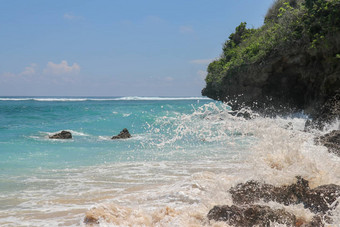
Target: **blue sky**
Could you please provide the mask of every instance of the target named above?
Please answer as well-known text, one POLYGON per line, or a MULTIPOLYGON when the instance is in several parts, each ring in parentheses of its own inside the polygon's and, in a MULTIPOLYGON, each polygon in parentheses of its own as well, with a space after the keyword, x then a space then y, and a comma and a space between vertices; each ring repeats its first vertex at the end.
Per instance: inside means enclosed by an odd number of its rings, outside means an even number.
POLYGON ((222 44, 240 23, 246 21, 249 28, 262 26, 264 17, 273 0, 212 0, 173 0, 169 1, 153 0, 47 0, 0 0, 0 96, 200 96, 208 63, 221 54, 222 44))

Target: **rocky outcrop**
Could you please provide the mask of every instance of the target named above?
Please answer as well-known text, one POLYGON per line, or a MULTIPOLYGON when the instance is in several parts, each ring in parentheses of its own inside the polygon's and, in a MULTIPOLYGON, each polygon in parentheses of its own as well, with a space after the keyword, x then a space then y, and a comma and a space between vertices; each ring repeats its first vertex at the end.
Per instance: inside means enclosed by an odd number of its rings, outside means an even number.
POLYGON ((340 130, 333 130, 333 131, 322 136, 316 139, 316 142, 327 147, 329 151, 335 154, 340 157, 340 130))
POLYGON ((258 202, 262 200, 265 202, 274 201, 286 205, 303 203, 304 207, 315 213, 325 213, 336 208, 339 203, 337 200, 340 196, 340 186, 332 184, 327 185, 323 185, 313 189, 309 189, 309 182, 300 177, 297 177, 297 183, 291 185, 278 187, 268 184, 261 183, 256 181, 250 181, 237 185, 229 190, 232 196, 233 202, 240 205, 251 204, 258 202))
POLYGON ((340 89, 338 90, 337 90, 335 95, 327 100, 324 105, 320 108, 320 111, 316 114, 314 114, 314 117, 312 121, 308 120, 306 123, 305 127, 305 131, 309 131, 310 129, 314 129, 323 130, 325 126, 326 126, 332 123, 336 120, 340 120, 340 89))
MULTIPOLYGON (((274 210, 267 206, 252 205, 245 207, 240 207, 233 205, 231 206, 216 206, 210 210, 207 216, 209 220, 222 221, 227 222, 227 224, 238 227, 266 226, 270 226, 275 223, 278 224, 283 224, 287 226, 297 226, 298 220, 297 222, 296 216, 282 209, 274 210)), ((322 226, 321 224, 317 226, 322 226)))
POLYGON ((210 63, 207 69, 206 86, 202 91, 202 95, 229 103, 234 110, 240 109, 242 106, 246 106, 265 115, 285 114, 294 111, 303 111, 316 119, 321 115, 320 110, 324 112, 321 121, 328 120, 332 114, 340 115, 332 111, 334 105, 330 104, 326 108, 322 107, 339 92, 340 86, 340 2, 336 0, 320 0, 316 1, 298 0, 290 0, 288 1, 276 1, 268 12, 263 26, 256 29, 247 29, 245 23, 241 23, 229 37, 223 46, 220 58, 210 63), (304 21, 298 24, 297 21, 304 21))
POLYGON ((48 137, 51 139, 72 139, 72 135, 71 132, 67 131, 62 131, 59 133, 57 133, 51 136, 48 137))
MULTIPOLYGON (((340 60, 334 60, 335 53, 340 51, 340 41, 334 49, 334 53, 314 53, 301 50, 298 46, 291 49, 280 52, 273 50, 273 52, 260 62, 255 63, 242 66, 238 70, 223 77, 220 87, 216 89, 209 84, 203 89, 202 94, 211 98, 229 103, 235 111, 246 105, 247 106, 266 115, 283 114, 303 110, 309 115, 316 116, 326 101, 335 95, 336 89, 340 88, 340 60)), ((326 114, 328 109, 324 108, 326 114)))
POLYGON ((299 179, 297 183, 289 186, 278 187, 268 184, 262 183, 255 181, 250 181, 243 183, 231 188, 229 191, 231 193, 234 203, 242 205, 247 204, 252 204, 261 200, 266 202, 271 201, 275 201, 281 203, 285 205, 301 203, 303 197, 308 189, 309 189, 308 184, 304 179, 299 179))
POLYGON ((323 221, 321 217, 316 215, 312 219, 308 221, 301 218, 297 218, 295 215, 288 212, 283 209, 273 209, 267 206, 254 205, 244 206, 238 207, 240 206, 231 205, 233 206, 216 206, 212 208, 209 212, 207 216, 209 220, 223 221, 230 225, 238 227, 268 226, 272 226, 274 224, 281 224, 286 226, 297 227, 324 227, 323 221))
POLYGON ((131 134, 129 132, 125 127, 117 136, 114 136, 110 139, 124 139, 131 138, 131 134))
POLYGON ((278 187, 256 181, 250 181, 239 184, 228 191, 231 193, 234 205, 230 206, 216 206, 211 209, 207 216, 209 220, 223 221, 230 225, 238 227, 257 226, 271 226, 272 223, 282 224, 286 226, 303 226, 305 227, 324 226, 324 223, 332 223, 332 211, 339 205, 340 191, 340 186, 332 184, 326 185, 322 185, 313 189, 309 188, 309 182, 301 177, 297 177, 297 182, 291 185, 278 187), (273 201, 285 205, 303 204, 306 209, 308 209, 315 214, 312 220, 308 221, 299 218, 283 209, 273 209, 268 206, 263 206, 254 204, 261 201, 266 202, 273 201))

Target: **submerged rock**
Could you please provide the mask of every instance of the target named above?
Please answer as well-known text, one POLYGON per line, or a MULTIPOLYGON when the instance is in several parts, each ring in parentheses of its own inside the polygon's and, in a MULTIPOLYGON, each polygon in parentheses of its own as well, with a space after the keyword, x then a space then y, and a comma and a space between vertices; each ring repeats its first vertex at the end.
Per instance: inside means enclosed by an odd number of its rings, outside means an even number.
POLYGON ((72 135, 71 132, 67 131, 62 131, 59 133, 57 133, 51 136, 48 137, 51 139, 72 139, 72 135))
POLYGON ((267 206, 252 205, 245 207, 240 207, 233 205, 231 206, 216 206, 210 210, 207 216, 209 220, 222 221, 228 222, 227 224, 238 227, 264 226, 270 226, 274 223, 281 224, 288 226, 297 226, 297 221, 296 216, 282 209, 274 210, 267 206))
POLYGON ((300 177, 297 177, 297 183, 287 186, 276 187, 269 184, 265 184, 255 181, 249 181, 231 188, 229 191, 235 204, 245 205, 246 204, 252 204, 261 200, 265 202, 274 201, 286 205, 303 203, 305 207, 315 213, 326 213, 330 210, 335 209, 339 203, 337 200, 340 196, 340 186, 332 184, 327 185, 323 185, 310 190, 308 181, 300 177))
POLYGON ((110 139, 124 139, 131 138, 131 134, 129 132, 125 127, 117 136, 114 136, 110 139))
POLYGON ((338 156, 340 156, 340 130, 333 130, 333 131, 324 135, 316 139, 316 142, 321 144, 327 147, 329 151, 337 155, 338 156))

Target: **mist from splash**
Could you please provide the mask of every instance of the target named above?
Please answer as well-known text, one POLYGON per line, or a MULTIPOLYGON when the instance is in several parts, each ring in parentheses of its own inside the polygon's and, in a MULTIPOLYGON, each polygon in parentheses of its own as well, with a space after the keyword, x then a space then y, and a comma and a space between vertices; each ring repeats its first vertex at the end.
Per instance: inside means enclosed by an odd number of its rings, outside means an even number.
MULTIPOLYGON (((301 114, 284 117, 264 118, 246 109, 233 113, 228 105, 207 100, 189 100, 87 101, 57 101, 37 102, 30 100, 1 102, 8 114, 3 120, 6 120, 1 132, 10 139, 0 142, 1 148, 7 152, 2 155, 0 194, 0 226, 73 226, 84 225, 84 218, 99 220, 99 226, 228 226, 224 223, 207 221, 206 215, 214 205, 232 205, 232 198, 228 191, 231 187, 249 180, 256 180, 276 185, 287 185, 295 182, 295 176, 301 176, 309 181, 311 187, 331 183, 340 185, 340 176, 339 157, 329 153, 325 147, 314 144, 314 138, 339 127, 339 120, 323 131, 304 132, 304 125, 307 117, 301 114), (127 127, 134 133, 131 139, 116 141, 110 139, 111 128, 124 126, 131 122, 127 127), (49 140, 48 136, 54 133, 61 128, 70 130, 74 136, 73 140, 63 141, 49 140), (247 120, 234 114, 249 115, 251 119, 247 120), (20 119, 26 124, 15 124, 20 119)), ((285 207, 286 210, 303 219, 310 220, 313 215, 300 204, 285 207)), ((340 207, 333 211, 334 226, 340 225, 340 207)), ((271 202, 265 204, 274 208, 283 208, 281 204, 271 202)))
MULTIPOLYGON (((227 192, 231 187, 249 180, 257 180, 278 186, 294 183, 296 176, 301 176, 309 181, 312 188, 325 184, 340 184, 340 158, 328 152, 326 148, 315 144, 313 138, 327 132, 314 131, 305 133, 304 126, 307 116, 291 117, 264 118, 246 109, 240 110, 251 114, 250 120, 232 115, 229 106, 223 104, 209 103, 198 108, 191 114, 183 114, 171 112, 159 118, 152 124, 148 125, 146 129, 149 135, 148 139, 140 143, 143 148, 158 150, 168 155, 182 154, 193 152, 199 155, 189 154, 194 158, 190 161, 164 162, 162 168, 153 167, 160 179, 171 176, 172 180, 168 180, 148 185, 145 181, 141 187, 135 190, 128 190, 119 197, 94 206, 86 215, 87 220, 98 220, 101 226, 112 225, 123 226, 228 226, 224 223, 207 221, 206 214, 215 205, 232 205, 231 195, 227 192)), ((301 205, 292 205, 284 208, 301 218, 309 221, 313 215, 301 205)), ((333 211, 334 226, 340 225, 340 207, 333 211)), ((265 204, 275 208, 283 208, 281 204, 272 202, 265 204)), ((328 130, 339 127, 336 121, 333 125, 329 125, 328 130)), ((149 175, 151 180, 155 175, 149 175)))

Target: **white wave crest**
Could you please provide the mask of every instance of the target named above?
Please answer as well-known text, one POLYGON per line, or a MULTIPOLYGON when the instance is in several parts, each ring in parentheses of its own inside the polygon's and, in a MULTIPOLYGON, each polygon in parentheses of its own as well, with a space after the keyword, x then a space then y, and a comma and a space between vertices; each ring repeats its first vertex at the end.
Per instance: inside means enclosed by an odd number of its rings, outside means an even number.
POLYGON ((115 99, 118 100, 130 101, 128 100, 136 101, 140 100, 151 101, 162 101, 181 100, 211 100, 210 98, 204 97, 143 97, 135 96, 131 96, 129 97, 123 97, 115 99))
MULTIPOLYGON (((68 131, 74 136, 89 136, 91 135, 81 132, 67 129, 63 131, 68 131)), ((61 132, 61 129, 60 131, 52 132, 42 132, 45 133, 50 136, 51 136, 53 135, 61 132)))
POLYGON ((0 98, 0 101, 26 101, 33 100, 33 98, 0 98))
POLYGON ((61 102, 67 102, 82 101, 86 101, 89 99, 83 98, 35 98, 32 100, 36 101, 47 102, 54 102, 56 101, 61 102))

